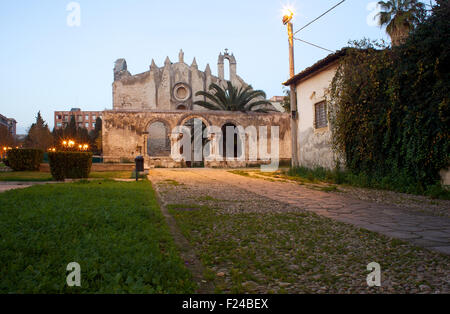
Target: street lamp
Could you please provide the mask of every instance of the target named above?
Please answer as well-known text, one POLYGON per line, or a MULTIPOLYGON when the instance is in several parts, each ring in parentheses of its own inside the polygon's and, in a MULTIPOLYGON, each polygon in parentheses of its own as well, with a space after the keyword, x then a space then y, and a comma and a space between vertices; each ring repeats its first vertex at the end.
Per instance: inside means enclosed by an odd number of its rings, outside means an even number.
MULTIPOLYGON (((291 122, 292 154, 292 167, 297 167, 298 165, 297 135, 298 131, 297 116, 297 104, 296 89, 295 84, 290 84, 290 95, 291 117, 291 122)), ((282 21, 284 25, 287 25, 288 36, 289 42, 289 56, 290 78, 295 77, 294 56, 294 46, 293 39, 294 41, 293 25, 292 21, 294 14, 293 10, 289 8, 284 8, 284 15, 282 21)))
POLYGON ((288 8, 284 8, 283 19, 283 24, 285 25, 289 23, 292 19, 294 15, 292 9, 288 8))

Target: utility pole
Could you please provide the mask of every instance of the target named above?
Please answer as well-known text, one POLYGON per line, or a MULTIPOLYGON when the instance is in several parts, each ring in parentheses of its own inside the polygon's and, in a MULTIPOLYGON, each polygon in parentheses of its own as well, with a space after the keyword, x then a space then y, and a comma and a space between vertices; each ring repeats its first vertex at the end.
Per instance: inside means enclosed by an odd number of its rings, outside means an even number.
MULTIPOLYGON (((297 136, 298 134, 298 119, 297 102, 296 89, 295 84, 290 84, 290 96, 291 118, 291 137, 292 141, 291 143, 292 155, 292 159, 291 163, 292 167, 299 167, 298 148, 297 136)), ((291 22, 293 15, 294 15, 292 11, 288 10, 289 14, 286 14, 283 18, 283 23, 287 26, 289 42, 289 51, 290 73, 290 78, 295 77, 294 56, 294 42, 293 23, 291 22)))

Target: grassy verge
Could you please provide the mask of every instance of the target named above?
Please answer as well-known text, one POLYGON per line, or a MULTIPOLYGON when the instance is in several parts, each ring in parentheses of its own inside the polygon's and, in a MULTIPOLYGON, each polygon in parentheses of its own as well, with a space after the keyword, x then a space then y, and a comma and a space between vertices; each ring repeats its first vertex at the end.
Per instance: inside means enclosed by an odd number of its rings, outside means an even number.
POLYGON ((419 194, 428 196, 432 198, 450 200, 450 190, 438 183, 432 186, 428 186, 424 191, 416 187, 413 188, 409 182, 405 182, 405 178, 381 178, 370 176, 363 174, 354 174, 347 171, 333 170, 333 171, 322 168, 316 168, 312 169, 303 167, 289 169, 285 174, 292 178, 300 178, 312 182, 316 182, 320 181, 335 184, 343 184, 365 188, 372 188, 386 190, 390 190, 398 192, 413 194, 419 194))
POLYGON ((338 222, 309 213, 296 212, 282 213, 248 213, 228 214, 219 209, 187 204, 171 204, 169 209, 183 233, 192 244, 206 269, 205 278, 214 282, 217 293, 318 293, 419 292, 422 285, 441 291, 442 287, 448 289, 444 282, 436 283, 436 279, 441 277, 446 264, 450 261, 448 257, 413 247, 402 241, 390 239, 381 235, 338 222), (368 288, 366 281, 368 264, 374 261, 380 263, 383 273, 383 288, 368 288))
MULTIPOLYGON (((412 189, 406 184, 396 183, 392 180, 388 178, 381 178, 372 177, 362 174, 356 175, 347 171, 329 170, 322 168, 316 168, 312 169, 303 167, 298 168, 284 169, 271 173, 266 173, 258 171, 252 171, 238 170, 230 171, 230 173, 248 177, 254 174, 258 177, 264 177, 271 182, 273 177, 278 180, 289 180, 298 182, 300 184, 321 184, 325 183, 329 184, 344 185, 382 190, 387 190, 404 193, 429 196, 434 199, 450 200, 450 191, 448 186, 443 186, 438 183, 432 186, 427 187, 427 189, 419 193, 419 190, 412 189)), ((328 192, 337 190, 337 187, 332 187, 319 188, 328 192)))
POLYGON ((156 200, 151 185, 148 181, 125 183, 106 181, 83 182, 59 185, 36 186, 23 190, 10 191, 0 194, 0 293, 194 293, 195 286, 188 271, 179 256, 156 200), (81 288, 71 288, 66 285, 66 266, 73 261, 81 265, 81 288))

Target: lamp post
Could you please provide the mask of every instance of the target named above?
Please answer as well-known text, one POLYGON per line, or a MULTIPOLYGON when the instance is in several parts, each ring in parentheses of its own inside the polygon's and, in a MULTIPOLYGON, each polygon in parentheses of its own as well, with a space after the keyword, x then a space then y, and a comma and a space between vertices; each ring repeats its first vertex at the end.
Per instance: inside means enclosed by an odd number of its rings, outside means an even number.
MULTIPOLYGON (((291 118, 291 136, 292 158, 291 163, 292 167, 298 167, 299 163, 298 156, 297 142, 298 126, 297 104, 296 89, 295 84, 290 84, 290 96, 291 118)), ((287 27, 289 43, 289 58, 290 78, 295 77, 294 57, 293 26, 292 19, 294 15, 293 11, 289 9, 285 9, 285 13, 283 17, 283 24, 288 26, 287 27)))

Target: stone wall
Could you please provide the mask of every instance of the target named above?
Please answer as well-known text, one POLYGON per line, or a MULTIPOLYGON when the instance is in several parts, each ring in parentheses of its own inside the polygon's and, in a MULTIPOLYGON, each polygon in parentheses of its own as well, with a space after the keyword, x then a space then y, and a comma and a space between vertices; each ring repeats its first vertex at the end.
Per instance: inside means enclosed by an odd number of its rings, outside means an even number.
MULTIPOLYGON (((280 159, 285 161, 291 159, 291 147, 290 118, 288 114, 278 113, 249 113, 233 112, 211 111, 204 112, 190 111, 186 112, 174 111, 169 112, 165 111, 119 110, 112 110, 103 112, 103 152, 105 162, 112 161, 117 161, 121 159, 133 159, 139 155, 144 155, 146 167, 159 166, 168 166, 173 167, 182 165, 173 162, 172 158, 161 156, 153 157, 149 156, 147 147, 149 138, 149 127, 156 122, 161 122, 169 130, 168 137, 175 127, 184 125, 190 120, 194 118, 201 119, 206 126, 216 126, 220 128, 225 124, 229 123, 246 128, 249 126, 255 126, 258 130, 260 126, 267 126, 270 131, 270 126, 279 126, 279 132, 280 142, 279 147, 280 159)), ((226 163, 217 164, 217 166, 228 166, 232 164, 235 166, 246 166, 251 163, 246 161, 244 162, 226 163)), ((246 146, 246 160, 248 159, 248 154, 249 150, 246 146)), ((268 145, 270 148, 270 132, 269 137, 268 145)))
MULTIPOLYGON (((124 164, 120 163, 93 163, 91 168, 91 172, 105 172, 124 171, 128 171, 132 172, 135 168, 135 164, 133 163, 124 164)), ((41 163, 39 171, 42 172, 46 172, 50 173, 50 165, 47 163, 41 163)))

